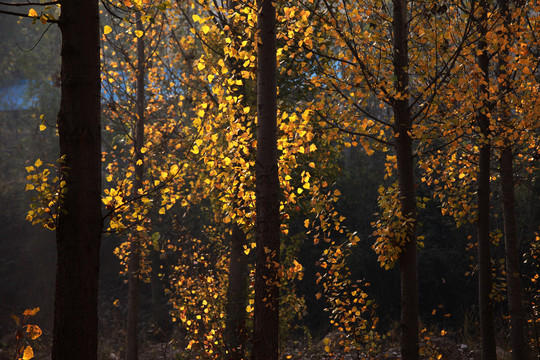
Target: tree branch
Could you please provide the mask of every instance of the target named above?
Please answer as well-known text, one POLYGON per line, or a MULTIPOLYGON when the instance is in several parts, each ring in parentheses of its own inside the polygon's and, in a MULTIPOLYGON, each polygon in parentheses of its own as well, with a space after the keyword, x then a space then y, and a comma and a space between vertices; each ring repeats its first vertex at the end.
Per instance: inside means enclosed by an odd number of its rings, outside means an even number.
POLYGON ((12 6, 16 7, 21 6, 42 6, 55 5, 61 3, 58 1, 54 1, 46 2, 40 3, 42 2, 31 2, 19 3, 15 3, 0 1, 0 5, 8 6, 12 6))

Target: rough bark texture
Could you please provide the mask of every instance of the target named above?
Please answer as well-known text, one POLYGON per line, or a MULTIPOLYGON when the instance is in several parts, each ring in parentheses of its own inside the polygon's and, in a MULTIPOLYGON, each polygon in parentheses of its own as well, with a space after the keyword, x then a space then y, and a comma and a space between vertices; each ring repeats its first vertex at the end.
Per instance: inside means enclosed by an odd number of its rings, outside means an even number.
MULTIPOLYGON (((513 360, 524 360, 527 356, 527 348, 525 340, 525 334, 526 320, 523 306, 521 290, 520 259, 516 226, 513 169, 513 154, 511 146, 508 144, 501 150, 500 161, 501 191, 503 202, 503 213, 505 244, 508 307, 510 318, 510 338, 513 360)), ((507 46, 501 50, 498 63, 500 84, 500 107, 499 111, 501 126, 506 127, 511 126, 509 119, 510 113, 505 100, 506 94, 511 91, 508 77, 506 60, 509 52, 507 46)), ((508 0, 497 0, 504 28, 503 34, 511 42, 510 26, 512 21, 509 7, 508 0)))
POLYGON ((254 360, 278 360, 279 294, 279 281, 278 277, 280 236, 279 203, 279 186, 277 156, 277 105, 276 54, 276 36, 275 32, 276 12, 271 0, 258 0, 258 24, 259 34, 258 57, 258 91, 257 98, 258 118, 256 168, 256 210, 257 214, 256 231, 257 257, 256 261, 253 347, 252 356, 254 360))
POLYGON ((492 286, 491 281, 491 254, 490 247, 491 243, 490 232, 490 165, 491 147, 489 137, 489 119, 487 115, 489 108, 488 98, 489 68, 489 57, 487 49, 485 36, 487 32, 487 4, 485 0, 481 0, 477 24, 480 37, 477 46, 479 52, 478 59, 478 65, 482 72, 483 82, 479 87, 479 96, 483 103, 477 114, 477 120, 481 133, 481 140, 479 158, 477 220, 478 246, 478 262, 480 323, 481 343, 481 360, 496 360, 496 347, 493 317, 493 311, 490 296, 492 286))
MULTIPOLYGON (((138 234, 134 234, 131 239, 131 251, 128 266, 129 287, 128 292, 128 300, 126 360, 138 360, 138 337, 140 282, 140 270, 141 236, 138 234)), ((136 94, 136 114, 134 146, 135 154, 135 178, 133 190, 135 195, 142 186, 144 171, 142 148, 144 143, 145 101, 145 52, 144 35, 137 38, 137 68, 136 81, 137 85, 136 94)), ((145 31, 141 21, 141 12, 136 12, 136 28, 140 31, 145 31)))
POLYGON ((245 349, 245 344, 247 336, 245 327, 247 295, 248 261, 247 256, 244 252, 244 247, 247 243, 245 233, 235 223, 232 230, 230 259, 229 270, 229 285, 227 293, 227 309, 226 336, 227 346, 229 353, 229 359, 234 360, 240 360, 244 359, 245 349))
POLYGON ((52 360, 97 360, 98 327, 97 304, 100 242, 102 227, 101 200, 100 77, 98 2, 93 0, 62 0, 61 5, 62 10, 59 25, 62 33, 61 102, 58 118, 58 129, 61 155, 64 159, 62 165, 63 178, 66 182, 66 191, 62 196, 56 234, 58 259, 57 264, 52 360))
MULTIPOLYGON (((416 219, 417 215, 415 194, 414 163, 412 149, 412 140, 410 134, 412 123, 409 103, 408 99, 394 100, 393 105, 395 124, 395 128, 397 132, 396 145, 396 150, 401 207, 402 214, 411 220, 407 229, 406 242, 399 259, 401 282, 401 351, 403 360, 419 360, 419 340, 418 335, 419 327, 417 254, 416 219)), ((393 26, 394 50, 394 71, 396 78, 396 90, 404 94, 409 94, 408 55, 408 2, 404 0, 394 1, 393 26)))

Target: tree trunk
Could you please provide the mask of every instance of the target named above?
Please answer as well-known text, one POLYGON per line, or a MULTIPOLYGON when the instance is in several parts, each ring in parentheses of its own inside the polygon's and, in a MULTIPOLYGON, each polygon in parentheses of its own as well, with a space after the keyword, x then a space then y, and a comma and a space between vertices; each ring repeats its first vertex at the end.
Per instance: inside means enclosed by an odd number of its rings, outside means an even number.
POLYGON ((279 279, 278 275, 280 250, 279 188, 277 156, 277 125, 276 32, 276 12, 272 0, 258 0, 258 25, 259 33, 258 56, 258 87, 257 102, 258 116, 256 170, 256 236, 257 252, 255 282, 254 334, 252 356, 254 360, 278 360, 279 306, 279 279))
POLYGON ((172 334, 173 326, 169 314, 169 310, 166 297, 164 279, 167 279, 166 266, 161 258, 161 251, 153 248, 150 251, 150 256, 152 265, 150 277, 152 296, 152 316, 154 325, 156 326, 154 336, 154 341, 164 342, 168 342, 172 334))
POLYGON ((510 336, 513 360, 522 360, 526 359, 526 347, 524 330, 526 325, 526 321, 521 294, 520 262, 516 226, 513 173, 513 160, 512 151, 508 146, 501 151, 500 165, 503 206, 506 265, 508 306, 511 326, 510 336))
POLYGON ((62 33, 61 102, 58 118, 60 153, 62 157, 62 178, 65 182, 65 191, 62 195, 56 233, 58 258, 57 265, 52 360, 97 360, 98 328, 97 303, 98 291, 99 255, 102 226, 101 201, 100 75, 99 24, 98 2, 93 0, 62 0, 59 24, 62 33))
MULTIPOLYGON (((419 360, 419 340, 418 336, 419 328, 418 290, 417 249, 416 227, 417 215, 415 194, 414 163, 412 148, 412 139, 410 133, 412 129, 412 123, 408 97, 407 98, 393 101, 393 107, 395 122, 395 128, 397 132, 396 145, 396 150, 401 211, 403 215, 410 220, 406 235, 404 248, 399 258, 401 282, 401 351, 403 360, 419 360)), ((404 0, 394 1, 393 16, 394 62, 394 73, 396 77, 395 85, 397 92, 409 95, 408 54, 408 2, 404 0)))
MULTIPOLYGON (((516 227, 513 170, 513 155, 511 145, 507 143, 501 151, 500 160, 501 189, 503 204, 503 212, 507 282, 507 294, 511 328, 510 337, 513 360, 526 360, 527 353, 524 330, 526 322, 521 293, 520 260, 516 227)), ((510 113, 505 100, 506 95, 511 91, 507 71, 507 65, 508 47, 504 47, 501 51, 498 64, 500 83, 500 107, 499 111, 502 128, 511 126, 509 121, 510 113)), ((510 36, 511 15, 509 9, 508 0, 497 0, 503 22, 503 36, 507 37, 509 45, 511 41, 510 36)))
MULTIPOLYGON (((138 334, 139 312, 140 280, 140 270, 141 244, 142 238, 141 234, 136 233, 131 239, 131 251, 128 266, 129 287, 128 292, 127 337, 127 346, 126 360, 138 360, 138 334)), ((144 170, 142 149, 144 142, 145 100, 145 55, 144 34, 137 38, 137 68, 136 81, 137 85, 136 94, 136 123, 134 145, 135 149, 135 179, 133 189, 133 194, 137 194, 142 185, 144 170)), ((141 14, 138 10, 136 13, 136 29, 143 32, 144 30, 141 20, 141 14)))
POLYGON ((244 246, 247 242, 245 232, 234 223, 232 231, 229 271, 229 285, 227 293, 227 307, 226 338, 228 351, 230 360, 240 360, 244 359, 245 349, 245 343, 247 335, 245 327, 246 313, 247 293, 246 289, 248 274, 248 261, 247 256, 244 252, 244 246))
POLYGON ((496 347, 493 318, 492 304, 490 298, 492 287, 491 281, 490 222, 490 165, 491 147, 489 137, 489 118, 486 114, 489 110, 489 92, 488 88, 489 78, 489 59, 485 37, 487 32, 487 0, 480 0, 480 12, 477 24, 480 37, 478 44, 478 64, 481 71, 483 83, 479 87, 479 96, 483 104, 477 114, 477 121, 480 128, 480 150, 479 157, 477 226, 478 238, 478 259, 480 325, 481 341, 481 360, 496 360, 496 347))

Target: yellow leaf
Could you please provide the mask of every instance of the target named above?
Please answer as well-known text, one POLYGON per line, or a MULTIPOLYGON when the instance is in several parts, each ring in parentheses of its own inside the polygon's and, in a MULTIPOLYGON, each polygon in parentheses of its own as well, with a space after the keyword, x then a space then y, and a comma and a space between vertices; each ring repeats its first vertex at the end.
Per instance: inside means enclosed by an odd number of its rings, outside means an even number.
POLYGON ((42 131, 46 130, 46 126, 42 124, 40 125, 39 126, 39 130, 42 131))
POLYGON ((134 32, 137 38, 141 38, 143 35, 143 31, 139 30, 135 30, 135 32, 134 32))
POLYGON ((204 25, 202 28, 203 33, 206 34, 209 32, 210 28, 208 25, 204 25))
POLYGON ((193 15, 192 16, 193 21, 197 22, 202 19, 200 17, 200 16, 195 14, 193 15))
POLYGON ((203 62, 199 62, 197 65, 198 70, 203 70, 205 68, 205 64, 203 62))
POLYGON ((28 13, 28 16, 31 17, 38 17, 38 15, 35 9, 31 8, 28 13))
POLYGON ((160 207, 159 214, 164 215, 166 211, 165 208, 162 207, 161 209, 160 207))
POLYGON ((39 159, 37 159, 34 165, 36 168, 40 167, 42 165, 42 161, 39 159))
POLYGON ((106 35, 112 32, 112 28, 108 25, 107 24, 104 28, 103 34, 104 33, 106 35))
POLYGON ((27 346, 24 351, 22 359, 24 360, 28 360, 33 358, 34 356, 33 350, 32 350, 31 346, 27 346))

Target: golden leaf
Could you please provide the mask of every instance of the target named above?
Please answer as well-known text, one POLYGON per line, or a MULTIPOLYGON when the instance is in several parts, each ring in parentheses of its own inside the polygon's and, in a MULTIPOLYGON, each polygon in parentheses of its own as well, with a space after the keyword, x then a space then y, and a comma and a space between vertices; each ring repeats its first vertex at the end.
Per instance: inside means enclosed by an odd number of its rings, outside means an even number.
POLYGON ((28 16, 31 17, 36 17, 37 19, 38 15, 35 9, 31 8, 28 13, 28 16))
POLYGON ((104 33, 106 35, 112 32, 112 28, 108 25, 107 24, 104 28, 103 34, 104 33))
POLYGON ((28 360, 33 358, 34 357, 33 348, 32 350, 31 346, 27 346, 24 351, 22 359, 24 360, 28 360))
MULTIPOLYGON (((37 311, 38 313, 40 309, 38 306, 37 308, 31 309, 26 309, 23 314, 25 316, 33 316, 37 314, 37 311)), ((41 161, 40 164, 41 166, 41 161)), ((37 165, 37 162, 36 163, 37 165)))

